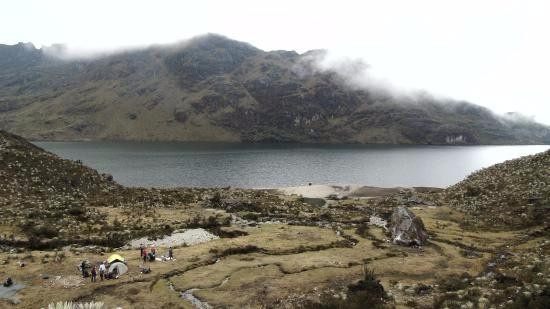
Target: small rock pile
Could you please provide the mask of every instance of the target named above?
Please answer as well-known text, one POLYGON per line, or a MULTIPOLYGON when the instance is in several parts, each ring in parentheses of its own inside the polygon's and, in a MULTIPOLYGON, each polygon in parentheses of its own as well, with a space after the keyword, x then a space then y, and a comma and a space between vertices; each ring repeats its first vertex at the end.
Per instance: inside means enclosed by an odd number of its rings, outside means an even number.
POLYGON ((148 246, 154 245, 158 247, 167 247, 171 246, 174 247, 184 245, 194 245, 210 241, 219 238, 219 237, 201 228, 196 229, 192 229, 180 231, 176 231, 172 234, 168 236, 163 237, 156 240, 150 240, 146 237, 138 239, 133 240, 129 243, 129 247, 133 249, 138 249, 141 245, 148 246))
POLYGON ((451 207, 471 215, 470 223, 474 225, 521 227, 543 224, 547 224, 550 217, 550 150, 542 153, 504 162, 476 172, 457 184, 446 189, 445 196, 451 207))

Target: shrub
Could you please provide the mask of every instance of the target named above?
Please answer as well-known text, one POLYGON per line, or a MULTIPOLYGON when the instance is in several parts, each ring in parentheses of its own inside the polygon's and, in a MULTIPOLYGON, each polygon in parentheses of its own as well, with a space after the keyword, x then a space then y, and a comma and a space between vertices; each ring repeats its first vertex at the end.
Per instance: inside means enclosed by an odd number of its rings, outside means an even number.
POLYGON ((214 254, 215 254, 220 257, 228 256, 229 255, 246 254, 260 251, 261 249, 253 245, 245 245, 247 246, 239 247, 232 247, 221 251, 217 249, 214 248, 209 251, 214 254))
POLYGON ((51 226, 43 225, 45 226, 31 227, 26 231, 29 236, 30 234, 30 237, 35 237, 39 239, 42 238, 52 238, 56 237, 60 234, 59 233, 57 229, 51 226))
POLYGON ((214 197, 210 198, 210 202, 213 207, 220 207, 221 205, 221 196, 219 192, 217 192, 212 196, 214 197))
POLYGON ((128 290, 128 294, 135 295, 139 294, 139 290, 137 288, 133 287, 129 289, 128 290))
POLYGON ((332 221, 332 217, 333 217, 331 213, 329 212, 326 212, 322 213, 319 217, 320 220, 328 221, 332 221))
POLYGON ((112 224, 113 229, 116 230, 120 229, 122 224, 121 223, 118 219, 119 218, 115 218, 115 219, 112 224))
POLYGON ((358 235, 363 238, 369 239, 373 239, 374 238, 370 233, 368 224, 364 223, 362 223, 362 224, 358 226, 355 232, 358 235))
POLYGON ((249 212, 248 212, 243 215, 242 214, 242 218, 247 220, 256 221, 259 219, 259 215, 257 213, 249 212))
POLYGON ((54 260, 56 262, 62 262, 66 257, 65 252, 63 251, 55 251, 54 260))
POLYGON ((209 216, 206 223, 206 227, 209 228, 219 226, 218 221, 217 223, 217 218, 214 216, 209 216))
POLYGON ((454 275, 447 278, 440 279, 438 282, 439 286, 439 289, 442 291, 448 292, 460 290, 464 289, 469 286, 470 277, 468 274, 464 274, 460 276, 458 276, 454 275))
POLYGON ((514 300, 513 304, 508 307, 514 309, 526 308, 539 309, 550 308, 550 286, 546 286, 542 293, 533 295, 534 296, 529 297, 522 293, 518 294, 514 300))
POLYGON ((303 305, 303 308, 314 309, 347 309, 374 308, 372 309, 384 308, 385 302, 385 293, 383 288, 376 276, 373 270, 365 266, 364 271, 364 278, 358 282, 349 286, 348 285, 347 299, 333 298, 331 293, 326 293, 321 296, 321 302, 314 302, 310 301, 303 305))
POLYGON ((76 206, 72 206, 68 211, 69 214, 76 217, 80 217, 84 215, 85 214, 85 210, 81 207, 76 206))

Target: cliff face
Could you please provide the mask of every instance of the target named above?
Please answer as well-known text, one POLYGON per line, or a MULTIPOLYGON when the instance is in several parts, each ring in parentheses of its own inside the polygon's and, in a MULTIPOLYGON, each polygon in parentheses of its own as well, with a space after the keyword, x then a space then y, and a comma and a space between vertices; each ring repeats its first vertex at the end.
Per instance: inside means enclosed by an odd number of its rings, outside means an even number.
POLYGON ((218 35, 206 35, 175 45, 153 47, 86 60, 61 60, 49 57, 48 53, 29 44, 0 45, 0 127, 31 139, 73 140, 78 139, 216 141, 257 141, 343 143, 519 144, 550 143, 550 128, 530 121, 514 122, 497 116, 485 108, 465 102, 435 100, 428 96, 411 100, 373 93, 369 90, 349 87, 340 75, 330 70, 319 70, 312 59, 322 56, 323 51, 312 51, 301 55, 290 51, 263 51, 243 42, 234 41, 218 35))

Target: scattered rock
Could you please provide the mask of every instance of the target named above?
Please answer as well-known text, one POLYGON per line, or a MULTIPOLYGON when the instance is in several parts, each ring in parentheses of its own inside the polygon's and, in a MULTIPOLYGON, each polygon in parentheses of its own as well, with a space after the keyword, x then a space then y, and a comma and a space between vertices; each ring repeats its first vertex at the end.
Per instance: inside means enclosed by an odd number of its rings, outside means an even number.
POLYGON ((129 247, 134 249, 138 249, 142 244, 146 246, 156 245, 158 247, 167 247, 172 246, 172 247, 184 245, 194 245, 210 241, 219 238, 219 237, 201 228, 196 229, 191 229, 180 232, 154 240, 149 240, 147 237, 133 240, 129 243, 129 247))
POLYGON ((373 225, 376 226, 381 227, 387 230, 387 221, 375 215, 371 215, 369 219, 369 225, 373 225))

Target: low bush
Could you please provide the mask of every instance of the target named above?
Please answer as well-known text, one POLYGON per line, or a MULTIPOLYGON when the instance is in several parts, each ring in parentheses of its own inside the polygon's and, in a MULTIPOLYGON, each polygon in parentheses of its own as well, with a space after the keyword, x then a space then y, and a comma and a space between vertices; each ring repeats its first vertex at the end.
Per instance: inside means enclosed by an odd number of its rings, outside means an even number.
POLYGON ((518 294, 514 300, 514 302, 507 308, 516 309, 524 308, 539 309, 543 309, 550 308, 550 286, 546 286, 542 293, 532 295, 528 296, 522 293, 518 294))
POLYGON ((468 274, 465 273, 459 276, 455 275, 453 275, 449 276, 451 277, 443 278, 438 281, 439 289, 444 292, 449 292, 461 290, 467 288, 471 279, 471 278, 468 274))
POLYGON ((253 245, 245 245, 247 246, 239 247, 232 247, 222 250, 216 249, 214 248, 209 251, 214 254, 215 254, 220 257, 228 256, 229 255, 246 254, 260 251, 260 248, 257 247, 253 245))
POLYGON ((242 217, 243 219, 253 221, 257 221, 259 219, 259 215, 256 213, 250 212, 248 212, 242 215, 242 217))
POLYGON ((321 296, 320 302, 308 301, 302 308, 315 309, 356 309, 371 308, 376 309, 385 307, 386 294, 383 287, 377 278, 373 270, 365 266, 363 279, 356 283, 348 286, 348 290, 345 299, 339 298, 334 298, 331 293, 326 293, 321 296))
POLYGON ((78 217, 80 217, 84 215, 85 213, 85 209, 81 207, 76 206, 72 206, 74 207, 69 208, 68 213, 73 216, 78 217))

